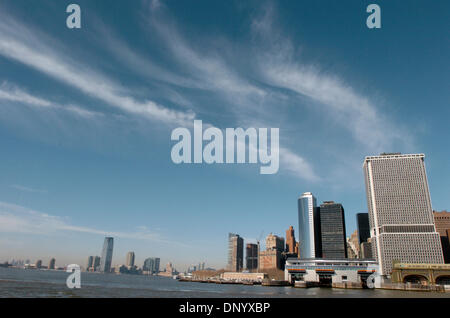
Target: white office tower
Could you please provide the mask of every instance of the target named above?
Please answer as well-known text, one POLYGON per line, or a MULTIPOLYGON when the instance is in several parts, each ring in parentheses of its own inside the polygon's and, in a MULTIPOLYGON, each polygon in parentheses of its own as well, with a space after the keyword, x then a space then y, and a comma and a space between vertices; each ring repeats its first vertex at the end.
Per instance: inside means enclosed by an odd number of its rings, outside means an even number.
POLYGON ((369 156, 365 158, 364 167, 367 201, 369 213, 370 233, 372 240, 373 252, 380 266, 381 275, 390 275, 392 270, 393 262, 416 263, 443 263, 443 255, 439 235, 436 231, 432 211, 431 202, 426 173, 423 154, 415 154, 403 155, 395 152, 394 154, 382 154, 378 156, 369 156))

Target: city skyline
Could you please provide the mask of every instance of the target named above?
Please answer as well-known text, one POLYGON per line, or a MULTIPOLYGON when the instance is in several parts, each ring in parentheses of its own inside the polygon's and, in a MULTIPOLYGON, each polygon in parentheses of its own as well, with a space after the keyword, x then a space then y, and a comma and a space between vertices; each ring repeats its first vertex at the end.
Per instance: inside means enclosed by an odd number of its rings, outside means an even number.
POLYGON ((288 226, 293 225, 298 239, 298 207, 295 200, 307 190, 318 198, 338 202, 345 206, 346 234, 353 233, 356 228, 356 213, 367 212, 362 165, 363 157, 385 152, 426 153, 432 208, 438 211, 449 209, 448 149, 441 139, 450 134, 446 120, 449 116, 446 62, 448 47, 444 44, 446 12, 450 10, 449 3, 432 3, 425 7, 412 2, 406 11, 400 1, 383 2, 383 28, 369 31, 364 22, 367 4, 357 1, 322 5, 302 0, 294 3, 221 1, 199 1, 197 10, 191 10, 190 4, 171 1, 142 1, 132 6, 122 1, 103 3, 77 1, 82 10, 82 29, 69 31, 65 25, 67 3, 50 1, 35 3, 19 0, 0 3, 0 146, 4 151, 0 159, 0 259, 41 259, 45 265, 54 257, 57 264, 85 264, 88 255, 101 255, 101 243, 106 235, 114 238, 113 264, 125 264, 126 252, 135 251, 137 265, 154 254, 182 270, 208 255, 207 263, 216 269, 226 266, 227 232, 240 233, 246 243, 255 243, 261 232, 283 236, 288 226), (276 175, 260 176, 258 167, 250 165, 175 165, 170 158, 170 131, 196 118, 222 129, 229 127, 280 127, 280 170, 276 175))

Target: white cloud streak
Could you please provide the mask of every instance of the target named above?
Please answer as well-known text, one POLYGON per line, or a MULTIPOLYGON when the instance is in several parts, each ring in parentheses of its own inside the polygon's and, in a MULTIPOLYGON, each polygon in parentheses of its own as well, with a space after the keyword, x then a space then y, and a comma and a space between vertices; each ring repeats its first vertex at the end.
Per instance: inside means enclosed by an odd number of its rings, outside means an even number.
POLYGON ((129 95, 124 94, 125 88, 112 82, 105 76, 98 72, 94 72, 91 68, 62 56, 45 43, 46 36, 36 38, 37 31, 31 33, 28 28, 7 17, 3 13, 0 17, 0 54, 8 58, 24 64, 50 76, 75 88, 90 96, 98 99, 112 106, 132 114, 143 116, 149 119, 163 122, 169 124, 185 124, 192 121, 195 116, 192 112, 184 112, 172 110, 156 103, 150 100, 139 101, 129 95))
POLYGON ((33 193, 48 193, 48 191, 47 190, 39 189, 34 188, 21 185, 14 184, 14 185, 9 186, 12 188, 21 191, 33 193))
POLYGON ((408 134, 404 133, 390 121, 388 117, 380 112, 374 102, 367 97, 357 93, 351 86, 335 75, 321 72, 319 67, 313 65, 301 64, 294 55, 293 45, 287 37, 279 33, 273 22, 274 9, 270 6, 266 6, 262 14, 253 20, 252 29, 255 38, 265 43, 263 53, 257 57, 259 72, 263 81, 272 86, 288 90, 307 97, 326 108, 322 112, 333 119, 351 133, 356 141, 373 151, 383 151, 390 147, 397 141, 403 142, 408 139, 408 134))
POLYGON ((172 244, 184 245, 183 243, 173 242, 163 239, 160 234, 150 231, 145 227, 137 227, 137 231, 133 232, 108 231, 87 227, 73 225, 66 222, 63 218, 40 212, 18 205, 0 201, 0 231, 8 233, 36 234, 39 235, 55 235, 67 232, 72 232, 90 234, 104 236, 111 236, 117 238, 141 240, 172 244))
POLYGON ((10 101, 16 103, 22 103, 33 107, 46 109, 59 110, 66 111, 81 117, 88 119, 100 116, 103 116, 103 114, 98 112, 91 111, 75 105, 70 105, 62 106, 52 101, 31 95, 23 90, 17 87, 7 83, 3 82, 0 86, 0 100, 10 101))

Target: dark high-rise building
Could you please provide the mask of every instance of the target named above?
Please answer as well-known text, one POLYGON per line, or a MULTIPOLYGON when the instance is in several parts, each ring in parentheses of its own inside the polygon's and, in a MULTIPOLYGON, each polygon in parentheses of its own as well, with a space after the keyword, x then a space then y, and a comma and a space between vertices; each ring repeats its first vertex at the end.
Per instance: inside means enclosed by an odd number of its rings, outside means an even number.
POLYGON ((319 211, 320 217, 321 249, 322 257, 327 259, 338 258, 347 258, 347 252, 346 235, 344 209, 340 203, 335 203, 332 201, 326 201, 320 205, 319 211))
POLYGON ((236 272, 240 271, 243 267, 243 246, 244 242, 243 238, 236 234, 230 233, 229 232, 228 239, 228 268, 230 271, 234 271, 236 272))
POLYGON ((88 257, 87 266, 87 270, 89 270, 92 266, 93 268, 94 257, 95 256, 90 256, 88 257))
POLYGON ((369 214, 367 213, 359 213, 356 215, 357 219, 358 234, 359 240, 359 244, 362 244, 363 242, 367 242, 368 238, 370 238, 370 231, 369 218, 369 214))
POLYGON ((55 258, 51 258, 49 262, 48 269, 50 269, 54 270, 55 268, 55 258))
POLYGON ((135 253, 133 252, 129 252, 127 253, 126 262, 126 266, 129 267, 133 267, 135 262, 135 253))
POLYGON ((37 260, 35 264, 35 267, 38 268, 38 269, 42 267, 42 260, 37 260))
POLYGON ((99 269, 100 263, 100 258, 99 256, 95 256, 94 259, 93 263, 94 271, 97 271, 99 269))
POLYGON ((295 237, 294 230, 293 226, 290 226, 288 230, 286 232, 286 249, 285 249, 287 253, 295 253, 296 243, 295 237))
POLYGON ((250 243, 246 244, 246 268, 249 270, 253 270, 258 268, 258 245, 256 244, 255 244, 250 243))
POLYGON ((112 259, 113 253, 113 238, 111 237, 106 237, 104 241, 104 242, 101 259, 100 260, 100 271, 103 272, 110 272, 111 268, 112 259))
POLYGON ((450 263, 450 212, 444 211, 439 212, 433 211, 434 220, 436 229, 440 236, 443 253, 445 263, 450 263))
POLYGON ((152 257, 154 258, 149 258, 145 259, 142 270, 146 272, 148 272, 148 274, 155 274, 159 273, 160 262, 160 258, 152 257))

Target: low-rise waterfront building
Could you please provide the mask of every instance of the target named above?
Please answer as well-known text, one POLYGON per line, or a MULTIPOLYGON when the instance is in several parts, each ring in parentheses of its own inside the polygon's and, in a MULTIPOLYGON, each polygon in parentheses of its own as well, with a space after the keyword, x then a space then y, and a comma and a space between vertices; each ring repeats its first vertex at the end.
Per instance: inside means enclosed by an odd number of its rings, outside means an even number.
POLYGON ((313 283, 321 285, 331 286, 336 283, 351 283, 360 284, 361 287, 365 285, 368 277, 379 272, 379 267, 376 261, 372 259, 320 259, 316 258, 304 259, 296 259, 291 258, 286 260, 285 269, 285 279, 290 282, 293 283, 297 281, 308 283, 313 283))
POLYGON ((419 264, 397 263, 393 263, 392 279, 392 283, 407 283, 427 285, 450 285, 450 264, 419 264))
POLYGON ((225 272, 220 275, 220 279, 231 281, 245 281, 260 282, 267 277, 267 274, 263 273, 255 273, 235 272, 225 272))

